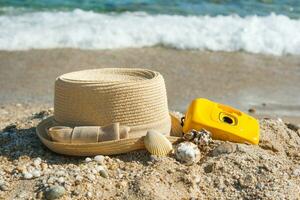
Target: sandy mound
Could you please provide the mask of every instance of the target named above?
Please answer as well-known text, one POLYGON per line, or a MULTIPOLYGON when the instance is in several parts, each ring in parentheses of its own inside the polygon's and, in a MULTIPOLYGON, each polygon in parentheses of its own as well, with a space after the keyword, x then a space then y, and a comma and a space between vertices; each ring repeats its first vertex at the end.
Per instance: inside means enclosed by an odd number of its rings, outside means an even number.
POLYGON ((238 198, 253 199, 298 199, 300 195, 300 131, 291 130, 280 120, 261 120, 261 143, 257 146, 215 141, 208 147, 207 152, 202 152, 201 161, 197 164, 190 166, 183 165, 172 157, 158 158, 150 155, 145 151, 139 151, 117 156, 100 156, 95 159, 70 157, 60 155, 53 153, 44 147, 38 139, 35 133, 35 127, 41 119, 52 113, 49 109, 32 115, 28 113, 36 112, 38 108, 21 107, 7 107, 8 114, 13 110, 15 114, 1 116, 0 126, 3 130, 0 133, 0 199, 34 199, 51 198, 62 195, 62 199, 193 199, 234 199, 238 198))

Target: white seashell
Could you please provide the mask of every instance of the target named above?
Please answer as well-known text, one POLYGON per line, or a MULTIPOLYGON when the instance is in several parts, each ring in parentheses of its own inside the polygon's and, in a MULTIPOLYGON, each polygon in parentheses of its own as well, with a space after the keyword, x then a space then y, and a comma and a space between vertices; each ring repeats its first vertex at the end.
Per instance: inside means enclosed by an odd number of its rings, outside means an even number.
POLYGON ((144 143, 146 148, 151 154, 160 156, 164 156, 168 154, 172 151, 173 148, 171 143, 165 136, 158 132, 153 130, 149 130, 144 138, 144 143))
POLYGON ((200 159, 200 151, 196 145, 190 142, 184 142, 179 144, 178 144, 175 151, 175 155, 178 160, 186 164, 187 165, 191 165, 198 162, 200 159))

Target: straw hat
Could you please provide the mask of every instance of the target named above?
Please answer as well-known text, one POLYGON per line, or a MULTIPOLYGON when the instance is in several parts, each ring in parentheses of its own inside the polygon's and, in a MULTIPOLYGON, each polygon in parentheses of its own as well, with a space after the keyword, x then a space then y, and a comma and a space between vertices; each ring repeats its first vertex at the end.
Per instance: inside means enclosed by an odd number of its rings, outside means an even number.
POLYGON ((168 112, 168 108, 166 90, 164 80, 161 74, 157 72, 145 69, 125 68, 105 68, 99 69, 86 70, 68 73, 60 76, 55 80, 54 115, 42 121, 37 127, 37 134, 41 141, 51 150, 62 154, 82 156, 101 154, 106 155, 118 154, 144 148, 143 138, 148 130, 155 130, 165 135, 171 142, 175 142, 180 138, 173 136, 178 136, 182 133, 179 120, 168 112), (56 126, 67 126, 71 127, 86 126, 104 126, 113 123, 119 123, 120 125, 129 127, 130 131, 125 139, 88 143, 57 142, 52 140, 48 133, 49 128, 56 126))

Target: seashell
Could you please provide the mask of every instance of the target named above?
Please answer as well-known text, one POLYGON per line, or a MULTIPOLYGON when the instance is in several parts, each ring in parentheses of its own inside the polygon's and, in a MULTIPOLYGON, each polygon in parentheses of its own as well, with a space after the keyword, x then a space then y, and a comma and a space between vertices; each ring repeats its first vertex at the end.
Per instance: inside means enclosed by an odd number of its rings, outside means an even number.
POLYGON ((202 129, 199 131, 193 129, 191 130, 185 134, 184 133, 183 139, 187 141, 190 141, 199 146, 201 146, 199 147, 210 145, 208 144, 212 142, 211 133, 205 129, 202 129))
POLYGON ((205 146, 209 145, 212 141, 211 132, 210 132, 205 129, 200 129, 202 130, 198 131, 198 135, 196 136, 197 140, 197 143, 195 143, 199 146, 205 146))
POLYGON ((175 155, 178 160, 186 164, 187 165, 191 165, 198 162, 200 159, 200 151, 196 145, 191 142, 184 142, 179 144, 178 144, 175 151, 175 155))
POLYGON ((180 120, 183 115, 181 113, 177 112, 173 111, 175 112, 170 112, 171 121, 172 125, 171 130, 171 136, 180 137, 184 136, 183 135, 183 132, 181 122, 180 120))
POLYGON ((162 134, 158 132, 153 130, 149 130, 144 138, 144 143, 146 148, 152 155, 163 156, 167 155, 171 152, 173 148, 171 142, 162 134))
POLYGON ((127 138, 129 137, 129 134, 130 128, 126 126, 120 126, 119 123, 114 123, 109 125, 101 127, 99 126, 82 126, 71 128, 72 127, 61 126, 57 126, 49 128, 48 133, 52 140, 57 142, 76 143, 92 143, 106 141, 117 140, 127 138))

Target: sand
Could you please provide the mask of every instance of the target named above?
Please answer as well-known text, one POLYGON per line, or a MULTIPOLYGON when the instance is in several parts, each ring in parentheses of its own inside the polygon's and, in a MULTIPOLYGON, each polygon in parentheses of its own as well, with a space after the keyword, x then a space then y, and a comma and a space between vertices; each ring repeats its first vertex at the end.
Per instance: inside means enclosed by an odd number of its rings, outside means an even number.
POLYGON ((300 72, 300 56, 285 56, 279 57, 264 55, 256 55, 239 52, 231 53, 217 52, 183 51, 156 47, 151 48, 93 51, 86 51, 70 49, 40 50, 13 52, 0 51, 0 194, 0 199, 42 199, 49 196, 49 189, 55 186, 63 186, 62 199, 300 199, 300 132, 299 128, 300 104, 299 82, 300 72), (39 140, 35 133, 35 127, 44 118, 53 114, 53 89, 55 77, 66 72, 82 69, 105 67, 121 67, 144 67, 160 71, 165 78, 170 109, 184 112, 189 102, 196 97, 204 97, 234 106, 246 111, 251 107, 260 118, 261 138, 258 146, 229 143, 214 140, 205 150, 201 150, 201 160, 196 164, 188 166, 176 160, 174 155, 158 158, 143 150, 116 156, 105 156, 100 159, 71 157, 56 154, 47 149, 39 140), (229 146, 231 151, 219 152, 217 148, 224 148, 229 146), (271 116, 272 119, 261 119, 265 115, 271 116))
POLYGON ((146 151, 142 150, 115 156, 98 156, 97 160, 92 157, 72 157, 59 155, 48 150, 39 140, 35 133, 35 126, 44 118, 53 114, 53 108, 32 108, 19 104, 15 106, 2 106, 2 112, 7 111, 6 115, 1 115, 0 129, 4 130, 0 133, 0 199, 43 199, 49 196, 49 188, 62 186, 62 199, 194 199, 299 199, 300 193, 300 130, 290 130, 282 120, 260 120, 261 138, 259 146, 254 145, 236 144, 214 140, 205 150, 201 149, 201 160, 196 164, 188 166, 176 160, 174 155, 159 158, 151 155, 146 151), (4 125, 11 121, 15 123, 8 125, 4 125))

